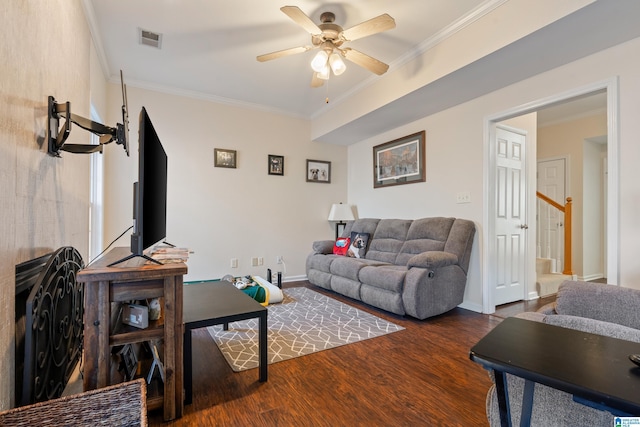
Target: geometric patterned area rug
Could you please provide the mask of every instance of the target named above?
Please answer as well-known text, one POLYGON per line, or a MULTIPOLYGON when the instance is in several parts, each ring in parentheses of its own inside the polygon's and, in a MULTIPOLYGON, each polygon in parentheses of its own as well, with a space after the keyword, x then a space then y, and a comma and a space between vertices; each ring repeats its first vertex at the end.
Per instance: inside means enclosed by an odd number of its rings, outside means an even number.
MULTIPOLYGON (((284 298, 281 303, 268 306, 268 360, 270 364, 399 331, 404 328, 309 289, 303 287, 283 289, 284 298)), ((258 367, 258 319, 229 323, 229 331, 224 331, 221 324, 206 328, 233 370, 237 372, 258 367)))

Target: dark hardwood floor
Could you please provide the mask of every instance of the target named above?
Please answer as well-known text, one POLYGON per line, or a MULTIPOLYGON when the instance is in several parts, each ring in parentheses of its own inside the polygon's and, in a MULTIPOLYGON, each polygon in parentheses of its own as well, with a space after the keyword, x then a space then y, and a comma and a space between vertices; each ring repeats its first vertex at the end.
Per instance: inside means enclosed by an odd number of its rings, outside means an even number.
POLYGON ((458 308, 446 314, 422 321, 393 315, 303 282, 297 282, 284 287, 306 286, 407 328, 392 334, 270 365, 268 382, 259 384, 257 369, 234 373, 205 329, 196 330, 193 339, 194 370, 193 387, 193 404, 185 406, 184 415, 181 419, 165 423, 160 410, 149 413, 149 425, 194 426, 457 426, 486 426, 485 405, 486 394, 491 384, 487 371, 469 360, 469 349, 504 318, 521 311, 534 311, 543 302, 522 302, 499 308, 495 315, 484 315, 458 308))

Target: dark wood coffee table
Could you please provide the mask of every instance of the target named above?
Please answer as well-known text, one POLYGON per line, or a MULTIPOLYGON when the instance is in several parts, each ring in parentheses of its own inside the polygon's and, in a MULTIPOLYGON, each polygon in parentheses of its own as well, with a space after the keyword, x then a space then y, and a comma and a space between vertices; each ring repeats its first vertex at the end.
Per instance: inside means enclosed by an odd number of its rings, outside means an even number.
POLYGON ((640 416, 640 370, 628 358, 629 354, 640 353, 640 344, 632 342, 517 318, 506 318, 470 350, 470 358, 495 372, 495 379, 502 426, 511 426, 511 420, 506 379, 508 373, 525 379, 521 425, 529 425, 533 398, 534 384, 538 383, 573 394, 575 401, 603 410, 607 410, 618 416, 640 416))
POLYGON ((268 364, 267 353, 267 308, 262 305, 234 286, 229 282, 221 281, 219 282, 207 282, 185 285, 183 289, 184 352, 184 371, 185 403, 189 405, 192 401, 192 331, 196 329, 221 324, 226 328, 230 322, 245 320, 258 317, 259 323, 259 382, 267 381, 268 373, 267 368, 268 364))

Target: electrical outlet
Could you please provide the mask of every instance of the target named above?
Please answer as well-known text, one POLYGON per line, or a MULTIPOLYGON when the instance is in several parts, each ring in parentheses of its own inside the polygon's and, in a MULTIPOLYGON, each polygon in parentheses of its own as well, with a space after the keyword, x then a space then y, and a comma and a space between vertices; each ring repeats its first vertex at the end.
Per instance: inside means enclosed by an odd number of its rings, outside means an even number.
POLYGON ((468 191, 464 191, 462 192, 458 192, 457 194, 456 203, 460 204, 465 203, 470 203, 471 201, 470 192, 468 191))
POLYGON ((264 258, 262 257, 258 257, 258 264, 259 266, 263 266, 264 264, 264 258))
POLYGON ((278 264, 282 264, 283 262, 283 256, 280 256, 280 255, 276 257, 276 263, 278 264))
POLYGON ((258 266, 258 259, 257 257, 253 257, 251 260, 251 265, 254 266, 258 266))
POLYGON ((230 260, 230 264, 231 268, 238 268, 238 260, 237 258, 233 258, 230 260))

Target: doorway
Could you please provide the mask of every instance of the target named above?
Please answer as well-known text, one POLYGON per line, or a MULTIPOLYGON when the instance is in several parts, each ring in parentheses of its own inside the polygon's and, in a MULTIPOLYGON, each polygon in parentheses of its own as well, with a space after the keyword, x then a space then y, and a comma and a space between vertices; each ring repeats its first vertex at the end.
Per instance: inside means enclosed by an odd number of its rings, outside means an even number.
MULTIPOLYGON (((551 273, 563 272, 564 264, 564 222, 560 211, 554 208, 550 204, 538 202, 536 213, 536 258, 551 260, 551 273)), ((567 195, 571 194, 567 184, 567 166, 569 162, 568 156, 554 158, 537 158, 537 165, 536 190, 548 197, 560 205, 564 205, 567 195)))
MULTIPOLYGON (((607 134, 606 167, 608 171, 618 170, 618 158, 617 105, 618 83, 616 77, 608 80, 563 93, 490 116, 485 119, 485 176, 485 193, 488 201, 485 207, 485 221, 487 233, 483 243, 483 251, 487 254, 483 276, 483 313, 491 313, 495 312, 496 300, 495 290, 499 275, 498 266, 499 255, 496 243, 497 234, 497 200, 495 184, 498 171, 496 161, 497 139, 496 135, 498 123, 553 106, 562 104, 570 100, 588 96, 600 92, 606 93, 607 115, 607 134)), ((606 206, 605 210, 606 224, 606 263, 605 270, 608 283, 618 285, 618 204, 619 182, 616 174, 606 174, 606 206)), ((527 217, 535 218, 536 147, 534 142, 527 147, 526 175, 527 187, 526 201, 527 217)), ((524 299, 530 299, 538 297, 535 287, 535 262, 536 246, 535 239, 528 238, 523 256, 525 265, 524 299)), ((530 224, 529 234, 535 236, 536 231, 535 221, 530 224)))

